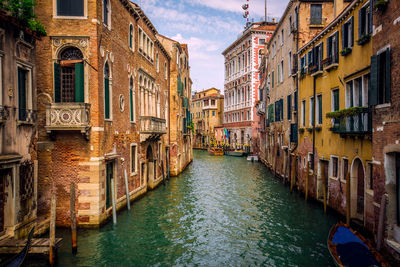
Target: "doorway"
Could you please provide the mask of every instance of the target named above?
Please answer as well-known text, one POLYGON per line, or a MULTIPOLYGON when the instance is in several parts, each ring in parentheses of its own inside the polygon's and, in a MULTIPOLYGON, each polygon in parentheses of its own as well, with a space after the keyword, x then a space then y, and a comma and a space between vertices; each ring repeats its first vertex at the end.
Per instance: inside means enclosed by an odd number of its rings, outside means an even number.
POLYGON ((4 233, 4 220, 5 198, 6 197, 5 190, 5 180, 7 177, 5 170, 0 170, 0 235, 1 237, 4 233))
POLYGON ((148 145, 146 153, 147 166, 147 170, 146 179, 147 184, 149 184, 150 180, 152 182, 154 181, 155 169, 156 164, 154 164, 154 160, 153 151, 151 145, 148 145))
POLYGON ((111 187, 111 179, 115 178, 114 177, 114 161, 110 161, 106 163, 106 209, 110 208, 112 204, 112 195, 111 190, 113 190, 111 187))
POLYGON ((365 187, 364 189, 365 181, 364 183, 365 175, 364 168, 362 162, 358 157, 353 162, 352 166, 351 177, 351 211, 352 217, 362 221, 364 220, 364 201, 365 187))

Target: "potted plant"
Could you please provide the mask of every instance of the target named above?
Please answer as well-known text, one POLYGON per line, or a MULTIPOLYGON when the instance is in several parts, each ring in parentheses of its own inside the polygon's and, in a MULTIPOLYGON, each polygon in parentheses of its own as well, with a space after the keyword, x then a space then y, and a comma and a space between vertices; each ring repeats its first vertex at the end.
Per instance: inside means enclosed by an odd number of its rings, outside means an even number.
POLYGON ((388 0, 376 0, 375 5, 374 5, 376 9, 382 12, 384 12, 386 9, 387 8, 388 0))
POLYGON ((313 128, 312 127, 308 127, 306 128, 308 132, 312 132, 313 128))
POLYGON ((351 53, 352 49, 351 47, 347 47, 345 48, 340 52, 342 56, 345 56, 351 53))
POLYGON ((358 41, 357 40, 358 45, 362 45, 368 42, 369 42, 369 41, 371 37, 371 35, 369 34, 366 34, 362 35, 358 41))

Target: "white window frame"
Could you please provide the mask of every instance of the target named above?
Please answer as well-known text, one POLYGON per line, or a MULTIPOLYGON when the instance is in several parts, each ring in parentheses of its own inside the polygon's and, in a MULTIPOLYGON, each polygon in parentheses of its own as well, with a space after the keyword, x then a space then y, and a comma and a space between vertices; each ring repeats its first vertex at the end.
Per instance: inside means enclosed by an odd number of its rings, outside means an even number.
POLYGON ((112 121, 113 119, 113 106, 112 81, 112 74, 111 65, 108 59, 107 59, 104 64, 103 67, 103 94, 105 89, 104 81, 105 77, 104 76, 104 69, 106 64, 108 64, 109 68, 109 106, 109 110, 110 114, 109 118, 105 118, 105 106, 106 102, 105 101, 105 96, 103 101, 104 105, 104 115, 105 121, 112 121))
POLYGON ((164 79, 167 80, 168 78, 168 68, 166 60, 164 63, 164 70, 165 68, 164 73, 164 79))
MULTIPOLYGON (((315 102, 315 100, 313 96, 311 96, 309 100, 309 126, 312 127, 313 120, 312 115, 313 105, 311 100, 314 99, 315 102)), ((314 112, 315 114, 315 109, 314 112)))
POLYGON ((335 155, 331 155, 330 157, 329 166, 329 170, 328 174, 330 179, 337 180, 339 179, 340 175, 340 164, 339 157, 335 155), (337 176, 333 176, 333 158, 336 158, 337 160, 337 176))
POLYGON ((283 83, 284 77, 284 61, 282 58, 280 65, 281 65, 280 69, 281 67, 280 79, 280 83, 283 83))
POLYGON ((83 0, 84 4, 84 15, 82 16, 58 16, 57 13, 57 0, 53 0, 53 18, 56 19, 62 19, 81 20, 88 19, 88 15, 87 8, 88 4, 87 3, 88 0, 83 0))
POLYGON ((102 22, 105 27, 109 30, 111 30, 111 19, 112 17, 111 12, 112 14, 111 5, 111 0, 105 0, 107 1, 108 9, 109 7, 108 12, 107 16, 108 15, 107 19, 108 25, 105 24, 104 21, 105 23, 104 12, 104 0, 100 2, 102 2, 102 22))
POLYGON ((137 143, 131 143, 130 146, 130 176, 133 176, 138 174, 138 147, 137 143), (134 172, 132 172, 132 147, 135 147, 135 168, 134 172))
POLYGON ((340 173, 341 171, 340 176, 340 180, 342 183, 346 183, 346 179, 345 175, 346 175, 344 172, 344 160, 347 160, 348 166, 348 171, 350 171, 349 168, 350 168, 349 159, 346 157, 342 157, 341 160, 340 173))
MULTIPOLYGON (((321 126, 323 122, 323 119, 321 124, 320 122, 319 124, 319 109, 321 108, 322 110, 322 107, 320 107, 319 108, 319 103, 320 102, 316 101, 316 108, 315 112, 316 120, 316 126, 321 126)), ((322 98, 322 94, 318 94, 317 96, 316 94, 316 98, 317 100, 320 95, 322 98)), ((323 106, 323 98, 322 100, 322 106, 323 106)), ((323 115, 323 110, 322 111, 322 117, 323 115)))

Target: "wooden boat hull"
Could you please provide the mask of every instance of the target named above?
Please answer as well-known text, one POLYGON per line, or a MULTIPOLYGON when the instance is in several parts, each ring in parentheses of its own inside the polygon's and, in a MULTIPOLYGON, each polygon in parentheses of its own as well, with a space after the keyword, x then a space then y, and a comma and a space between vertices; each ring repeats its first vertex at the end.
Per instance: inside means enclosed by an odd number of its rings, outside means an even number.
POLYGON ((341 222, 332 227, 328 235, 327 246, 330 253, 336 266, 340 267, 351 266, 355 263, 356 266, 377 266, 388 267, 390 266, 385 260, 381 254, 373 248, 369 241, 365 239, 362 235, 352 229, 345 224, 341 222), (366 265, 363 265, 364 261, 366 265))
POLYGON ((245 156, 245 152, 243 151, 226 151, 225 154, 226 155, 230 156, 241 157, 245 156))
POLYGON ((224 155, 224 153, 222 149, 220 148, 209 148, 208 151, 209 154, 215 156, 220 156, 224 155))

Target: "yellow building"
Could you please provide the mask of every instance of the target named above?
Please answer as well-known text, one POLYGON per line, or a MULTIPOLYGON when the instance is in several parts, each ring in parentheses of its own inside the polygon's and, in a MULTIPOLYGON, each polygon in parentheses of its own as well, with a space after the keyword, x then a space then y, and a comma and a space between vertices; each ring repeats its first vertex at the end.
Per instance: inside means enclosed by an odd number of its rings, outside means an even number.
POLYGON ((371 114, 368 103, 368 90, 370 75, 370 67, 372 51, 371 39, 371 10, 369 6, 370 0, 354 0, 321 32, 299 50, 298 55, 300 64, 299 81, 299 116, 298 179, 298 186, 303 191, 307 190, 309 194, 319 200, 323 200, 325 185, 328 205, 342 213, 346 214, 346 173, 350 173, 350 196, 351 218, 362 222, 367 228, 372 223, 373 215, 373 195, 371 177, 372 154, 371 149, 371 114), (308 183, 306 177, 308 161, 310 168, 308 183))
POLYGON ((196 92, 192 99, 191 109, 193 121, 195 129, 195 136, 193 139, 193 148, 205 148, 210 144, 211 140, 215 139, 215 134, 214 127, 219 126, 223 123, 223 108, 224 96, 220 94, 220 90, 215 88, 211 88, 198 92, 196 92))

